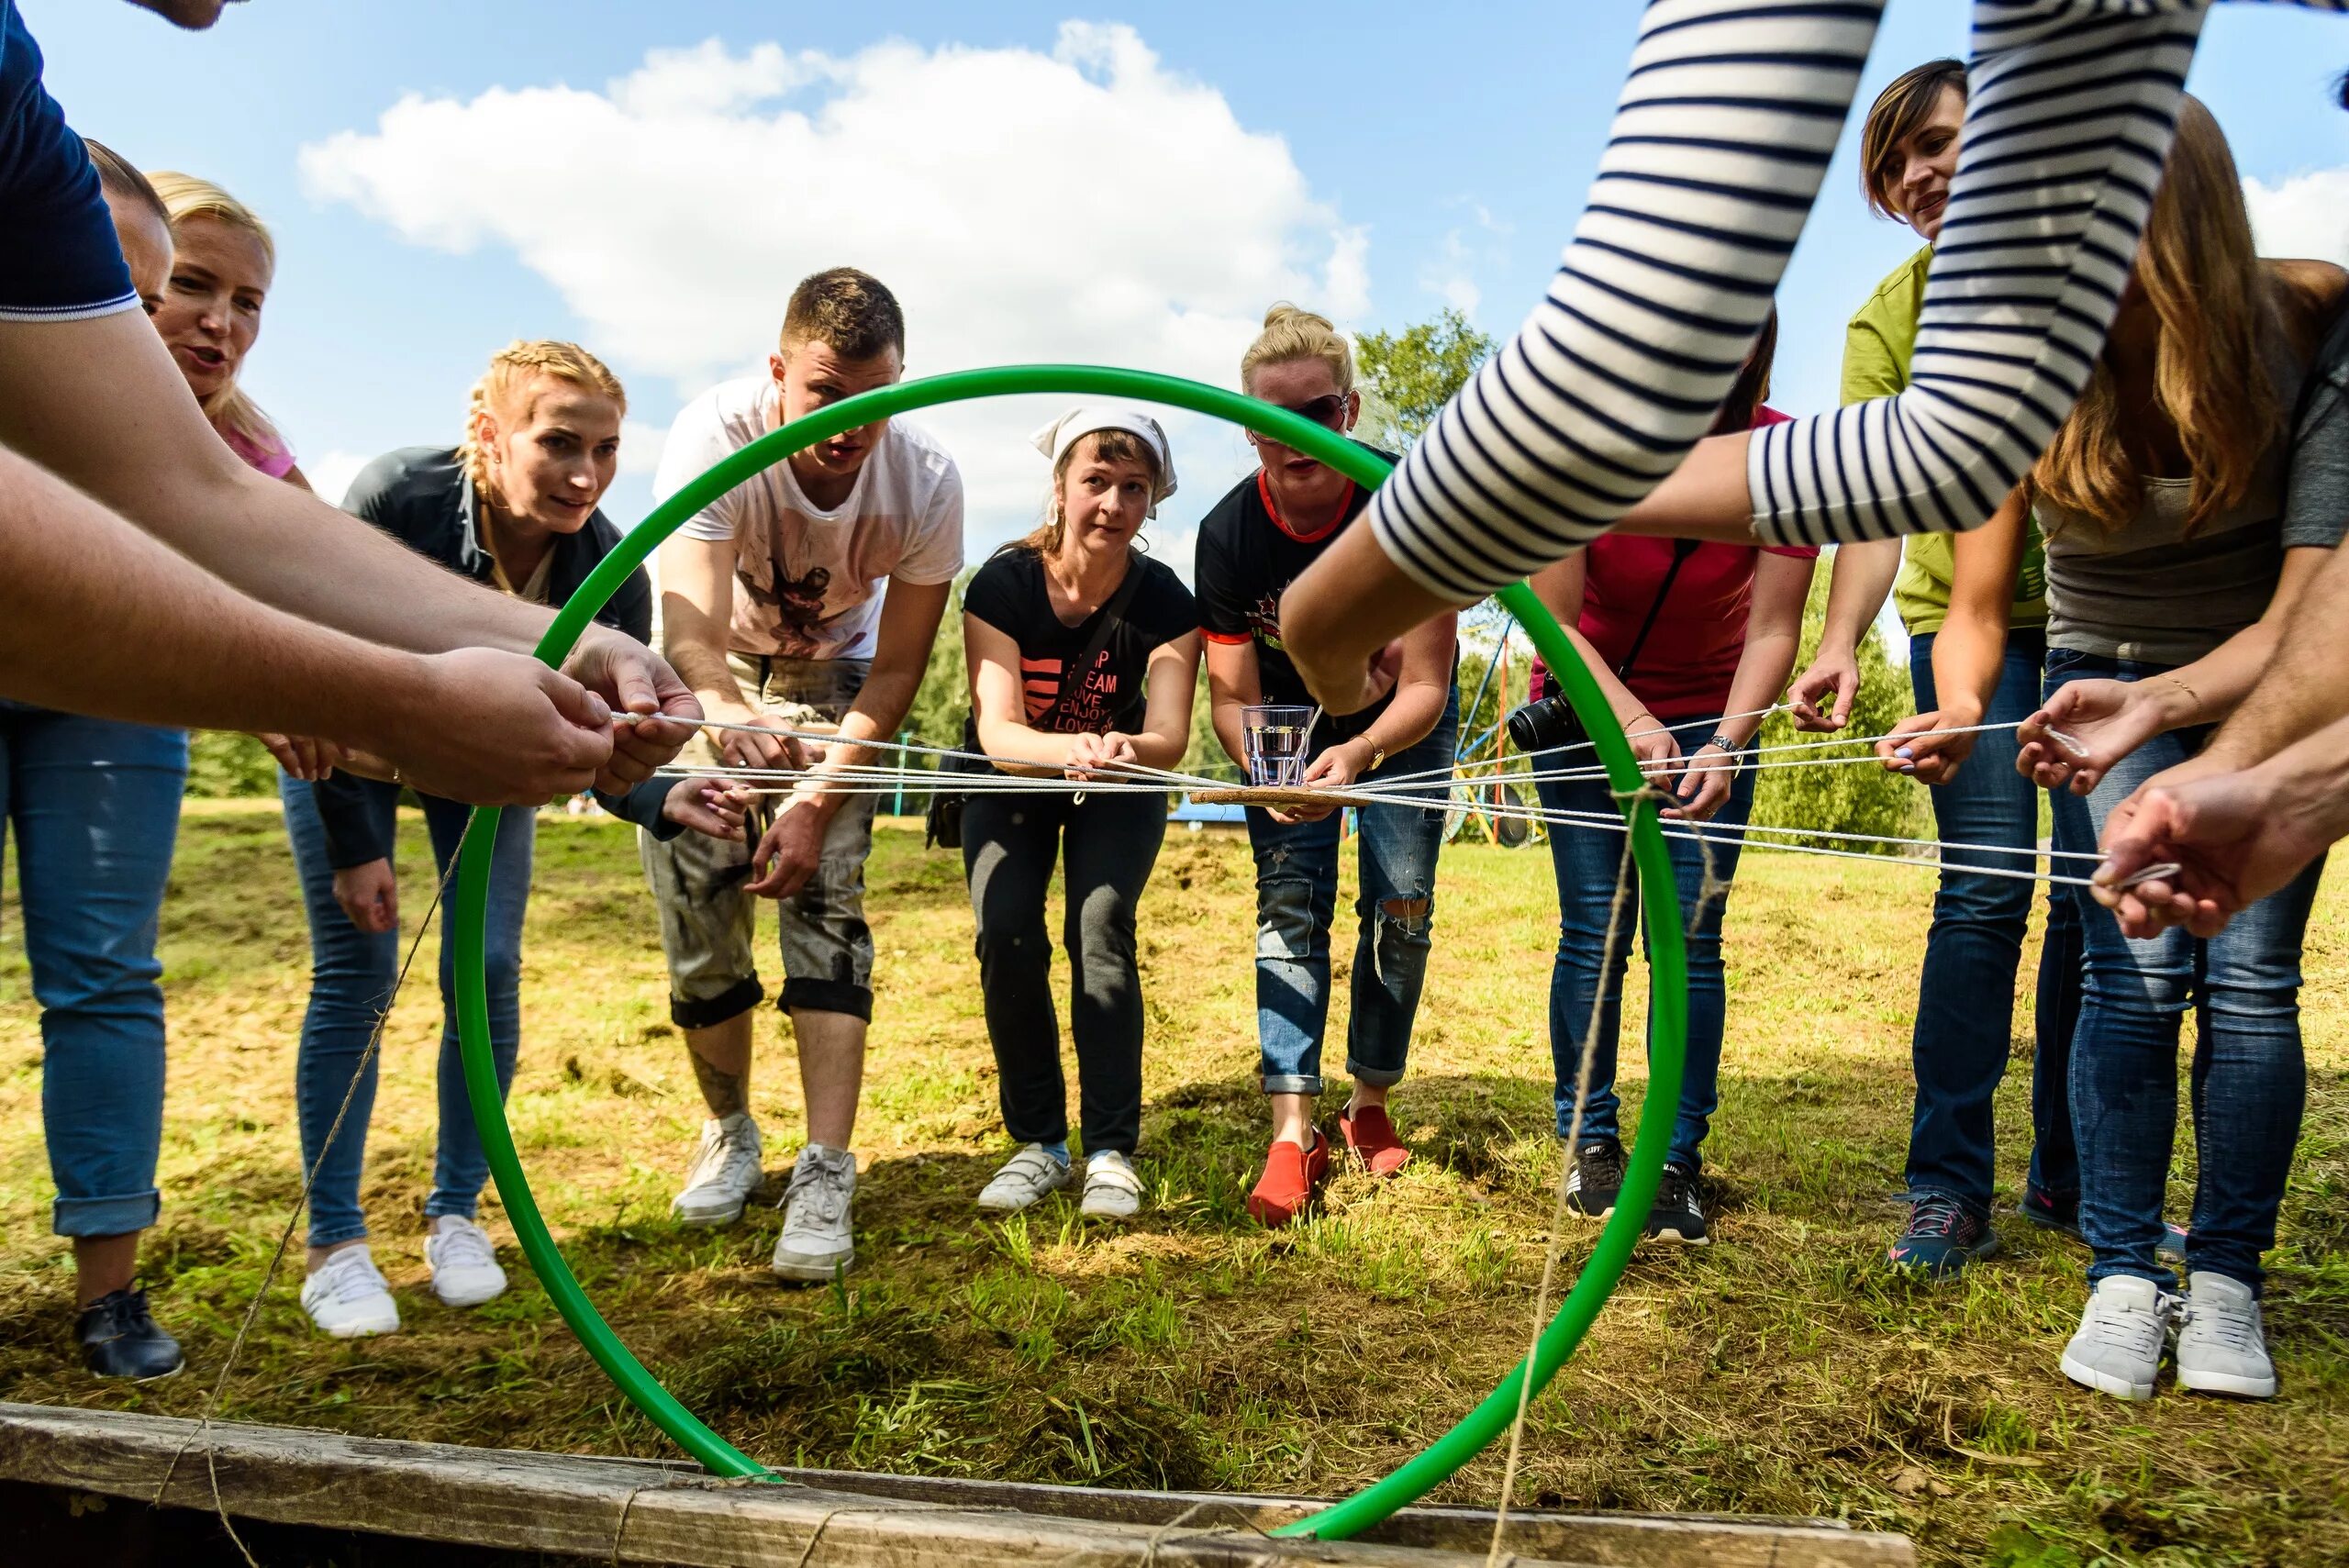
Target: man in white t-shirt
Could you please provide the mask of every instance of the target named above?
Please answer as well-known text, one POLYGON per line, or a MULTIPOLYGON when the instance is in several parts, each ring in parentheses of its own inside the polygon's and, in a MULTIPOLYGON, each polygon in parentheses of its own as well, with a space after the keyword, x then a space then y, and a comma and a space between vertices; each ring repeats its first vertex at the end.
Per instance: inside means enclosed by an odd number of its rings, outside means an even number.
MULTIPOLYGON (((877 795, 823 787, 822 772, 876 762, 879 753, 856 742, 894 737, 917 693, 962 554, 963 492, 956 464, 930 437, 902 421, 880 421, 814 445, 743 483, 685 524, 662 548, 659 561, 665 651, 711 719, 782 729, 836 720, 839 739, 822 747, 816 773, 778 802, 774 824, 752 850, 697 836, 640 845, 661 912, 674 1021, 683 1029, 710 1116, 675 1212, 686 1224, 730 1224, 762 1181, 762 1142, 747 1098, 754 1010, 765 995, 754 967, 751 894, 777 899, 784 991, 799 1055, 809 1140, 794 1169, 773 1267, 784 1278, 823 1281, 852 1263, 853 1130, 871 1006, 872 939, 863 914, 863 875, 877 795)), ((669 495, 728 454, 833 402, 901 379, 904 334, 898 302, 875 278, 844 267, 809 276, 793 293, 769 375, 723 384, 685 407, 673 427, 654 484, 656 496, 669 495)), ((788 737, 732 730, 696 743, 701 760, 753 767, 797 767, 811 751, 788 737)))

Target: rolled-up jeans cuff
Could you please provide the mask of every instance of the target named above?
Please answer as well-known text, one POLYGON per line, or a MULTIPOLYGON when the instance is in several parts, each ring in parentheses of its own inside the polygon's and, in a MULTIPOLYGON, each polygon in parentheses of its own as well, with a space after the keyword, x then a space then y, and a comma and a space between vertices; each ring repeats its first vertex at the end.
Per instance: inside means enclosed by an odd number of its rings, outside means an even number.
POLYGON ((845 1015, 870 1024, 873 1011, 873 993, 869 987, 847 982, 794 976, 786 979, 777 1006, 787 1011, 802 1009, 845 1015))
POLYGON ((739 980, 714 997, 700 998, 671 997, 672 1021, 679 1028, 690 1029, 711 1029, 757 1006, 764 996, 763 984, 754 977, 739 980))
POLYGON ((53 1205, 53 1233, 72 1238, 97 1238, 128 1234, 151 1228, 160 1217, 160 1190, 151 1188, 142 1193, 88 1198, 57 1198, 53 1205))
POLYGON ((1372 1067, 1350 1057, 1347 1062, 1347 1072, 1356 1082, 1376 1087, 1390 1087, 1399 1083, 1405 1076, 1406 1069, 1401 1066, 1390 1068, 1372 1067))
POLYGON ((1317 1095, 1322 1091, 1323 1082, 1320 1077, 1302 1074, 1263 1074, 1262 1079, 1263 1092, 1268 1095, 1290 1094, 1317 1095))

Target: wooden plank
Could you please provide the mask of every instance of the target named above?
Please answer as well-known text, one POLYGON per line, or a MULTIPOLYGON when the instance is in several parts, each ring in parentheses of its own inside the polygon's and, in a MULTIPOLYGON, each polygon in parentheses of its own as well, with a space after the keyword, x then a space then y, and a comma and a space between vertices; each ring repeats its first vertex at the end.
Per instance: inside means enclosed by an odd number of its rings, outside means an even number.
MULTIPOLYGON (((1903 1536, 1856 1531, 1840 1521, 1821 1518, 1702 1515, 1579 1514, 1545 1510, 1511 1510, 1504 1548, 1521 1556, 1592 1562, 1614 1568, 1671 1568, 1684 1561, 1728 1568, 1784 1568, 1796 1563, 1817 1563, 1825 1568, 1896 1568, 1915 1562, 1912 1546, 1903 1536)), ((1161 1527, 1177 1517, 1267 1531, 1325 1507, 1324 1502, 1295 1496, 1138 1491, 818 1470, 777 1470, 779 1473, 815 1486, 914 1501, 970 1507, 990 1507, 1161 1527)), ((1492 1509, 1425 1505, 1403 1510, 1359 1538, 1362 1541, 1485 1554, 1495 1525, 1492 1509)))
MULTIPOLYGON (((210 1511, 216 1473, 221 1500, 233 1517, 682 1568, 1099 1568, 1115 1562, 1201 1568, 1334 1562, 1349 1568, 1482 1568, 1492 1515, 1456 1507, 1405 1510, 1364 1542, 1270 1541, 1257 1532, 1311 1510, 1304 1499, 1153 1493, 829 1472, 778 1471, 783 1483, 720 1483, 681 1462, 549 1455, 216 1422, 203 1444, 193 1420, 0 1403, 0 1478, 210 1511)), ((1826 1522, 1533 1513, 1512 1516, 1508 1545, 1520 1562, 1632 1568, 1909 1568, 1915 1556, 1905 1538, 1854 1532, 1826 1522)))

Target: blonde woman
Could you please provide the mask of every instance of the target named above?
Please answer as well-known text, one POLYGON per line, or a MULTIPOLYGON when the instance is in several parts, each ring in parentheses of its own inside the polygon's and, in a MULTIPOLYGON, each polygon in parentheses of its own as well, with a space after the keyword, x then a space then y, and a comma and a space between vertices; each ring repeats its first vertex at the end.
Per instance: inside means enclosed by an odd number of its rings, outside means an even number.
POLYGON ((276 262, 273 238, 258 216, 225 190, 193 175, 165 170, 150 177, 171 218, 174 254, 167 285, 153 317, 157 329, 207 418, 231 450, 255 470, 308 489, 290 448, 273 424, 239 385, 239 375, 258 338, 276 262))
MULTIPOLYGON (((344 508, 446 568, 535 604, 561 607, 621 537, 597 506, 615 473, 626 398, 618 380, 593 355, 569 342, 529 341, 501 349, 473 392, 462 442, 454 448, 408 447, 374 460, 353 480, 344 508)), ((392 862, 398 787, 341 773, 312 784, 285 773, 279 783, 312 935, 313 986, 297 1058, 297 1099, 305 1170, 316 1169, 303 1305, 319 1330, 338 1338, 397 1330, 398 1308, 372 1257, 359 1189, 376 1071, 371 1061, 352 1091, 376 1019, 390 998, 396 974, 399 905, 392 862), (348 1094, 351 1107, 330 1148, 326 1138, 348 1094)), ((487 1171, 464 1089, 453 1005, 453 955, 444 934, 440 970, 445 1020, 440 1067, 440 1135, 433 1187, 424 1205, 433 1289, 446 1306, 476 1307, 500 1295, 507 1283, 489 1238, 473 1218, 487 1171)), ((502 1090, 510 1082, 519 1041, 519 948, 534 840, 532 817, 516 812, 501 824, 491 862, 485 957, 490 1030, 502 1090)), ((651 780, 629 798, 628 814, 670 836, 686 823, 723 836, 739 827, 740 814, 692 781, 651 780)), ((651 634, 651 584, 641 570, 631 574, 596 619, 640 641, 651 634)), ((467 820, 467 807, 449 799, 420 796, 439 873, 445 877, 467 820)))
MULTIPOLYGON (((1329 1167, 1331 1147, 1314 1123, 1331 985, 1330 947, 1339 880, 1340 821, 1334 806, 1275 811, 1250 806, 1246 818, 1257 870, 1256 987, 1262 1079, 1273 1122, 1265 1165, 1246 1207, 1267 1228, 1284 1227, 1304 1210, 1329 1167)), ((1371 496, 1343 474, 1271 438, 1251 433, 1262 466, 1217 503, 1201 524, 1195 568, 1217 735, 1235 762, 1244 757, 1242 708, 1259 703, 1309 705, 1312 700, 1288 655, 1278 620, 1283 592, 1348 530, 1371 496)), ((1386 1107, 1390 1088, 1402 1078, 1430 949, 1442 816, 1415 803, 1367 806, 1359 813, 1361 880, 1346 1062, 1354 1085, 1337 1126, 1349 1150, 1375 1175, 1394 1175, 1409 1158, 1386 1107)), ((1379 776, 1449 769, 1458 707, 1453 673, 1455 617, 1445 612, 1400 638, 1383 662, 1385 692, 1362 711, 1317 723, 1305 782, 1338 788, 1379 776)), ((1341 434, 1352 429, 1361 410, 1350 346, 1325 317, 1281 303, 1241 360, 1242 390, 1341 434)))
MULTIPOLYGON (((2288 606, 2343 534, 2343 512, 2318 500, 2337 491, 2349 450, 2293 440, 2292 408, 2349 276, 2325 262, 2258 261, 2233 161, 2209 111, 2189 96, 2113 328, 2081 400, 2032 469, 2026 489, 2045 534, 2048 611, 2046 708, 2024 728, 2020 767, 2054 795, 2056 848, 2090 854, 2110 813, 2146 776, 2188 759, 2258 677, 2288 606)), ((2080 1229, 2092 1251, 2090 1302, 2061 1364, 2072 1380, 2127 1399, 2150 1398, 2172 1323, 2181 1387, 2257 1398, 2276 1392, 2257 1299, 2301 1117, 2305 1083, 2298 1004, 2301 944, 2322 860, 2206 941, 2179 929, 2131 941, 2105 907, 2084 907, 2085 994, 2071 1051, 2072 1115, 2081 1172, 2080 1229), (2185 1296, 2155 1251, 2176 1119, 2176 1053, 2188 1011, 2198 1015, 2193 1128, 2199 1156, 2185 1296)), ((2025 538, 2021 508, 2009 504, 1981 532, 1959 539, 1952 604, 1985 622, 1967 641, 1979 651, 1963 683, 1985 692, 1998 682, 1998 644, 2025 538)))

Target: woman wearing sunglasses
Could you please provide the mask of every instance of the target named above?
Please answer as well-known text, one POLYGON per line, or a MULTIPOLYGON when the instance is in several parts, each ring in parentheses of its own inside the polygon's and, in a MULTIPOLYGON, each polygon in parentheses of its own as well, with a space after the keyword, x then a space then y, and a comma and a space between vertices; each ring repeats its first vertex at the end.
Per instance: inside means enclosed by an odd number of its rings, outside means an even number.
MULTIPOLYGON (((1256 988, 1263 1085, 1271 1104, 1272 1140, 1264 1172, 1246 1203, 1251 1215, 1270 1229, 1284 1226, 1303 1210, 1330 1164, 1330 1145, 1313 1120, 1330 989, 1330 943, 1339 880, 1340 819, 1334 806, 1246 811, 1257 876, 1256 988)), ((1195 566, 1217 736, 1233 760, 1245 759, 1243 708, 1256 704, 1311 705, 1284 647, 1277 617, 1282 592, 1349 527, 1370 495, 1347 476, 1268 437, 1250 433, 1262 467, 1222 498, 1201 523, 1195 566)), ((1417 803, 1368 805, 1359 811, 1360 927, 1353 969, 1347 1067, 1354 1086, 1337 1124, 1346 1144, 1375 1175, 1393 1175, 1409 1159, 1386 1108, 1389 1090, 1402 1076, 1431 940, 1433 873, 1441 838, 1442 815, 1417 803)), ((1455 617, 1446 613, 1398 639, 1380 658, 1387 690, 1362 712, 1313 723, 1303 782, 1334 789, 1404 773, 1431 778, 1431 795, 1442 800, 1453 753, 1458 701, 1453 670, 1455 617)), ((1360 415, 1351 349, 1326 318, 1281 303, 1241 360, 1242 390, 1342 434, 1360 415)))

